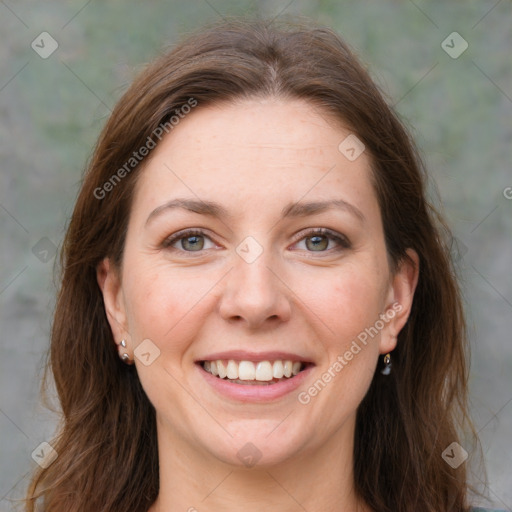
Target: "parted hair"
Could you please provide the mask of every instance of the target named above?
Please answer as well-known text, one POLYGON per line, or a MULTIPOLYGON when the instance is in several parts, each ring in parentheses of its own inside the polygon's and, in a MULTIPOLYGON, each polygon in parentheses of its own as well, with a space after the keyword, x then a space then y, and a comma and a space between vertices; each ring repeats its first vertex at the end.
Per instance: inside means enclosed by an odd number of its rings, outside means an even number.
POLYGON ((102 131, 86 169, 61 251, 58 296, 53 320, 46 378, 54 380, 61 411, 61 423, 52 444, 59 456, 49 467, 35 472, 26 496, 26 512, 147 512, 159 493, 159 474, 155 412, 140 383, 135 366, 128 367, 119 359, 96 276, 97 266, 107 256, 116 267, 122 266, 124 243, 134 190, 149 156, 134 167, 100 199, 97 192, 163 124, 192 99, 202 106, 254 97, 274 97, 305 100, 325 114, 342 122, 364 143, 371 162, 371 174, 380 207, 389 262, 393 272, 412 249, 419 255, 419 278, 409 319, 398 337, 391 374, 385 377, 377 370, 368 391, 357 411, 354 451, 354 475, 356 492, 378 512, 467 512, 467 484, 465 464, 455 469, 442 459, 442 452, 466 432, 474 432, 467 411, 468 350, 461 296, 450 256, 448 228, 426 197, 426 171, 407 129, 350 47, 332 30, 303 20, 295 21, 230 19, 205 27, 184 39, 146 66, 119 100, 102 131))

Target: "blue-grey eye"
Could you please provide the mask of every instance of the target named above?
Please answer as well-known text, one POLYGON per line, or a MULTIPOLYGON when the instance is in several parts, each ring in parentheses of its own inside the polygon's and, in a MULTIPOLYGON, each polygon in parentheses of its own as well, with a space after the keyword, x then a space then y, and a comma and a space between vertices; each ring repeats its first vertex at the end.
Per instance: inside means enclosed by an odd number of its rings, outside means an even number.
POLYGON ((311 250, 315 251, 318 250, 322 251, 328 248, 329 242, 329 238, 324 235, 315 235, 306 238, 306 247, 311 250))
POLYGON ((191 236, 185 237, 181 239, 181 242, 183 249, 187 250, 191 250, 193 251, 202 249, 204 245, 204 237, 195 235, 196 236, 191 236))
POLYGON ((186 252, 199 252, 205 249, 213 248, 214 244, 206 234, 199 230, 186 230, 175 234, 165 240, 163 244, 163 247, 186 252), (208 241, 211 245, 208 246, 208 241))

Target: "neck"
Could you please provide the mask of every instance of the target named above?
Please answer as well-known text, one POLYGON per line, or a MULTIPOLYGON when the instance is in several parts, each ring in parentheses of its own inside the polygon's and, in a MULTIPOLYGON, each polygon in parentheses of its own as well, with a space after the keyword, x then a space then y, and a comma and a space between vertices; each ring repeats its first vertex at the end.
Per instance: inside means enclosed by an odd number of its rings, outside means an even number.
POLYGON ((160 478, 160 490, 158 498, 149 512, 219 512, 235 512, 243 508, 244 512, 294 512, 298 510, 335 510, 339 512, 369 512, 370 508, 354 493, 353 468, 353 453, 354 417, 324 444, 300 451, 284 461, 267 467, 254 466, 250 468, 225 463, 207 453, 198 451, 192 443, 185 443, 158 424, 160 478))

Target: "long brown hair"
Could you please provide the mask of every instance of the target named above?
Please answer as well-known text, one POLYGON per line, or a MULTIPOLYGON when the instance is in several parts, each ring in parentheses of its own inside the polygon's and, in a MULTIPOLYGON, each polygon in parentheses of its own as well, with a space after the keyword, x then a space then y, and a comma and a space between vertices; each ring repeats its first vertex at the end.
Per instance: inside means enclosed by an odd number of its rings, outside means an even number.
POLYGON ((406 130, 348 46, 331 29, 299 23, 229 20, 200 30, 147 67, 119 101, 101 134, 87 169, 61 252, 62 279, 53 325, 48 373, 53 374, 62 410, 62 426, 52 444, 59 456, 48 468, 39 470, 29 487, 26 511, 33 512, 40 499, 44 511, 89 512, 146 512, 160 491, 155 412, 143 390, 134 367, 128 368, 118 358, 96 277, 97 264, 107 256, 118 267, 122 264, 123 246, 136 178, 147 160, 126 168, 134 151, 146 145, 149 137, 193 99, 199 106, 257 96, 303 99, 344 123, 363 141, 372 161, 373 180, 381 211, 389 260, 394 268, 407 257, 406 250, 412 247, 420 257, 420 275, 409 320, 399 336, 391 375, 385 377, 377 371, 357 414, 354 473, 356 490, 369 506, 380 512, 466 512, 467 481, 464 463, 455 470, 442 459, 442 452, 464 432, 473 432, 467 413, 467 348, 461 300, 446 241, 448 230, 425 198, 425 174, 421 160, 406 130), (121 180, 111 178, 125 165, 121 180))

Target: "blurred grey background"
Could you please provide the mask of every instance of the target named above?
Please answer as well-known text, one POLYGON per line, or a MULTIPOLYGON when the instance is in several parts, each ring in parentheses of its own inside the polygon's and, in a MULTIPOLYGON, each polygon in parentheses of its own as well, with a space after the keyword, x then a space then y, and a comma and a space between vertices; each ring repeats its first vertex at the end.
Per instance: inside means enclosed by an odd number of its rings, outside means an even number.
MULTIPOLYGON (((303 15, 333 27, 353 46, 413 132, 430 171, 432 200, 441 207, 455 236, 453 247, 462 277, 472 346, 471 387, 473 417, 480 435, 489 479, 487 504, 512 511, 512 279, 510 269, 512 261, 512 2, 508 0, 451 1, 391 0, 356 1, 332 0, 293 0, 259 1, 191 0, 187 2, 91 0, 29 2, 25 0, 0 0, 0 324, 0 512, 14 509, 27 484, 27 475, 36 466, 30 454, 43 442, 52 438, 57 417, 42 407, 39 390, 55 295, 53 272, 56 248, 60 245, 88 156, 111 109, 140 67, 187 31, 225 15, 303 15)), ((475 483, 484 478, 482 473, 475 472, 475 483)))

